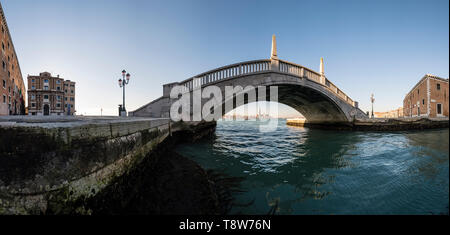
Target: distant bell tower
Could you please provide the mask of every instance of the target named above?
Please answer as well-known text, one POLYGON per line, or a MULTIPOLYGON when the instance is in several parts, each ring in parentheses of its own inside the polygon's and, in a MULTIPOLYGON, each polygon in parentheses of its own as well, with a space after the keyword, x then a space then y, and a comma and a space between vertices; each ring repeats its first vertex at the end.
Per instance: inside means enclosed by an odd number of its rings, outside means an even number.
POLYGON ((272 44, 271 55, 271 59, 278 59, 277 54, 277 49, 276 38, 275 33, 272 37, 272 44))

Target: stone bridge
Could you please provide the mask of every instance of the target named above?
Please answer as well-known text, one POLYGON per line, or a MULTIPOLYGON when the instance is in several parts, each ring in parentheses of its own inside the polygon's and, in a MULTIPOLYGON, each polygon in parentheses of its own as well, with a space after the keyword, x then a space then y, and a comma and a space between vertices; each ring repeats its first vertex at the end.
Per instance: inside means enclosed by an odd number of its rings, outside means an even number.
MULTIPOLYGON (((320 124, 329 123, 347 123, 351 122, 355 119, 363 119, 367 118, 366 114, 358 108, 358 102, 353 100, 329 80, 327 78, 324 73, 323 59, 321 59, 320 72, 314 71, 301 65, 278 59, 277 53, 275 36, 272 37, 272 49, 271 58, 267 59, 243 62, 225 66, 203 73, 180 82, 172 83, 163 85, 163 96, 149 103, 134 111, 129 113, 130 116, 144 117, 167 118, 170 116, 170 107, 176 100, 170 98, 171 89, 176 86, 183 86, 184 91, 192 93, 195 89, 202 89, 210 85, 218 86, 225 95, 225 86, 238 86, 245 87, 250 85, 254 87, 263 86, 269 87, 274 86, 278 86, 278 95, 277 102, 285 104, 297 110, 306 118, 308 123, 316 123, 320 124)), ((223 94, 223 98, 222 109, 224 106, 225 98, 223 94)), ((233 101, 233 108, 237 108, 235 103, 233 101)), ((247 100, 243 102, 246 104, 247 100)))

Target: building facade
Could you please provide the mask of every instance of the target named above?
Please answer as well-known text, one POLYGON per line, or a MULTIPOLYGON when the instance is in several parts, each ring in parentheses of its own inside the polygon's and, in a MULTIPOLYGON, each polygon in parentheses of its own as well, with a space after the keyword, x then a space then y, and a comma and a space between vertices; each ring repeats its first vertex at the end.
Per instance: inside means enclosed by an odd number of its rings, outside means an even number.
POLYGON ((65 80, 58 75, 57 77, 52 77, 50 73, 44 72, 39 74, 39 76, 27 76, 28 84, 28 115, 37 115, 41 116, 58 115, 72 115, 76 112, 75 107, 75 82, 69 80, 65 80))
POLYGON ((24 83, 18 60, 14 47, 6 20, 1 3, 0 4, 0 17, 1 29, 0 33, 1 49, 1 54, 0 83, 0 116, 9 115, 25 115, 25 105, 26 95, 24 83))
POLYGON ((432 75, 428 74, 421 79, 405 97, 403 101, 403 111, 405 117, 449 117, 449 80, 432 75))
POLYGON ((65 115, 74 115, 75 111, 75 82, 69 80, 65 80, 67 81, 64 81, 64 111, 65 115))

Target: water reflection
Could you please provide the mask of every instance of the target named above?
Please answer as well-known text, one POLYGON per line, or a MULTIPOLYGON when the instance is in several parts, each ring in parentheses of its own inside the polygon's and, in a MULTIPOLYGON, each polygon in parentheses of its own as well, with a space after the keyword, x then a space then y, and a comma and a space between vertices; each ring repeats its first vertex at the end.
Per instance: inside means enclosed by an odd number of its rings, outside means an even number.
MULTIPOLYGON (((413 173, 424 176, 430 179, 437 179, 442 171, 444 167, 448 169, 449 159, 448 149, 449 147, 449 134, 448 130, 442 129, 438 130, 432 130, 425 132, 417 132, 419 131, 404 134, 408 140, 409 145, 413 146, 416 150, 414 153, 417 163, 409 170, 413 173)), ((445 186, 445 181, 441 183, 445 186)), ((448 189, 448 183, 447 186, 448 189)))
POLYGON ((246 193, 238 196, 238 200, 243 204, 250 201, 255 201, 250 207, 236 207, 233 213, 258 214, 266 214, 274 204, 278 206, 277 214, 404 214, 427 213, 426 211, 440 212, 448 206, 448 130, 419 132, 389 133, 341 132, 285 126, 285 122, 280 122, 277 131, 269 133, 259 133, 258 122, 219 122, 216 131, 216 139, 177 147, 178 152, 193 159, 206 168, 220 170, 234 176, 241 176, 247 179, 242 183, 246 193))

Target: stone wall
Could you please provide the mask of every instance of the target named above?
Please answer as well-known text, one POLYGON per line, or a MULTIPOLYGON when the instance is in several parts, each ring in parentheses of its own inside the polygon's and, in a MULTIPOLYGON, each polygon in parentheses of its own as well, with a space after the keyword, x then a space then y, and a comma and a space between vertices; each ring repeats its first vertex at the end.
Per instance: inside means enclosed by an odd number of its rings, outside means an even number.
POLYGON ((167 119, 114 119, 110 120, 88 119, 63 119, 47 122, 34 118, 22 120, 12 120, 0 119, 0 214, 44 214, 47 210, 56 211, 66 203, 77 200, 81 197, 91 197, 105 187, 115 178, 123 174, 140 162, 160 143, 169 136, 171 131, 175 131, 184 128, 180 125, 171 126, 167 119))
POLYGON ((333 124, 321 123, 310 123, 306 120, 287 119, 286 124, 290 126, 295 126, 313 128, 327 129, 334 130, 342 130, 365 131, 395 131, 418 130, 430 129, 439 128, 449 128, 449 118, 437 118, 417 117, 414 118, 386 118, 364 119, 356 119, 350 123, 333 124))

